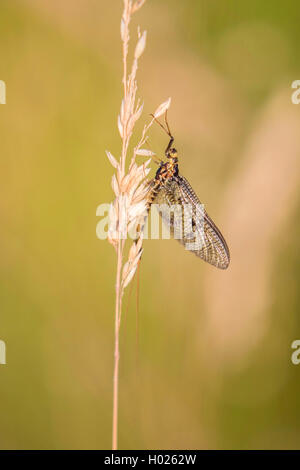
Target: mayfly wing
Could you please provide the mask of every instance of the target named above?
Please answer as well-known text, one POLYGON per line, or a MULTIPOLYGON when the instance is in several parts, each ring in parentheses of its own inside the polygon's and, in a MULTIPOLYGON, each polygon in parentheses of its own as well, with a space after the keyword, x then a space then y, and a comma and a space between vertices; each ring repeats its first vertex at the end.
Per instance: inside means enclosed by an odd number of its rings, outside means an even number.
POLYGON ((178 175, 173 177, 157 188, 156 189, 152 202, 160 205, 160 213, 164 222, 170 226, 172 236, 185 246, 187 250, 191 251, 205 261, 221 269, 225 269, 228 267, 230 260, 229 250, 225 240, 220 231, 208 215, 201 204, 196 194, 188 182, 184 177, 178 175), (172 208, 171 214, 164 210, 164 204, 172 208))
POLYGON ((182 237, 183 235, 183 218, 182 203, 178 184, 173 178, 166 181, 164 185, 159 185, 154 191, 152 202, 157 205, 161 217, 163 221, 170 229, 170 235, 179 241, 183 243, 182 237))
POLYGON ((208 215, 201 204, 196 194, 186 179, 181 176, 176 176, 183 204, 188 207, 192 207, 193 213, 192 220, 196 241, 194 242, 195 246, 191 249, 194 253, 205 261, 221 269, 225 269, 228 267, 230 260, 230 253, 226 242, 220 231, 212 220, 208 215))

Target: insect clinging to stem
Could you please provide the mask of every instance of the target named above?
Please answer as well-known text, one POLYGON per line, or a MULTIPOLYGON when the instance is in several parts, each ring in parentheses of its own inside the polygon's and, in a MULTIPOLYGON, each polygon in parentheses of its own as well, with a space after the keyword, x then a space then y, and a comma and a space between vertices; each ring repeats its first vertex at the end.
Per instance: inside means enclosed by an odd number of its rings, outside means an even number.
POLYGON ((168 135, 170 139, 165 151, 166 161, 161 161, 155 176, 149 183, 149 191, 147 199, 147 205, 148 213, 153 203, 165 208, 175 210, 170 217, 170 211, 166 217, 163 209, 159 211, 165 223, 170 227, 171 233, 185 248, 212 265, 221 269, 227 269, 230 262, 230 253, 226 242, 220 231, 204 209, 199 199, 186 178, 179 174, 178 157, 177 150, 173 147, 174 139, 169 127, 167 119, 167 113, 165 113, 165 127, 153 114, 152 117, 168 135))

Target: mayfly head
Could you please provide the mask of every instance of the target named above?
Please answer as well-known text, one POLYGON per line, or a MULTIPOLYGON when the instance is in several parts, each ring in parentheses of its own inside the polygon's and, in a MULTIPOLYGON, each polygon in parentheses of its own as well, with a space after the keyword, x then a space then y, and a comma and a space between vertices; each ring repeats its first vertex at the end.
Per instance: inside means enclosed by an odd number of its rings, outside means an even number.
POLYGON ((177 154, 177 150, 173 147, 172 147, 166 152, 166 156, 171 162, 176 163, 178 162, 177 154))

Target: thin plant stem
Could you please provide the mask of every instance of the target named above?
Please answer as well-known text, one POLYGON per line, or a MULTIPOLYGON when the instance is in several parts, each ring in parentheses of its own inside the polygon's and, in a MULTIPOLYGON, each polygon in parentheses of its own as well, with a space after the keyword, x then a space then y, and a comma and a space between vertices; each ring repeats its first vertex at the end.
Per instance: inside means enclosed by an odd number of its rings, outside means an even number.
POLYGON ((119 345, 119 339, 120 323, 122 302, 121 287, 121 276, 122 264, 123 252, 122 247, 121 240, 119 240, 117 252, 117 261, 116 284, 116 294, 115 317, 115 338, 114 361, 113 390, 113 413, 112 436, 112 449, 117 450, 118 428, 118 393, 119 371, 119 360, 120 356, 119 345))

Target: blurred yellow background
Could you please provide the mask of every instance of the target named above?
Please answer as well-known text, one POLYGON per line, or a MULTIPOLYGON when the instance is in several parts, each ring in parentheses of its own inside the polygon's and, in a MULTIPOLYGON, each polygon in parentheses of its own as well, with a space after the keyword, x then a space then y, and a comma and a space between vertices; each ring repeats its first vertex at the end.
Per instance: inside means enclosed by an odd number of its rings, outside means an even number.
MULTIPOLYGON (((172 97, 169 119, 180 157, 180 171, 190 182, 213 219, 222 230, 231 250, 232 261, 228 271, 218 271, 187 252, 174 240, 146 240, 140 275, 139 347, 137 352, 135 286, 121 330, 120 420, 119 444, 122 449, 154 448, 300 448, 300 367, 291 363, 291 341, 300 339, 299 300, 299 205, 300 107, 291 103, 291 82, 300 78, 299 5, 297 1, 274 2, 219 0, 148 0, 132 22, 131 37, 134 46, 137 24, 148 31, 147 48, 140 62, 138 95, 146 102, 140 126, 163 100, 172 97)), ((96 238, 96 206, 113 199, 110 181, 113 170, 105 155, 105 148, 119 156, 120 140, 116 126, 122 93, 120 33, 121 1, 85 0, 0 0, 0 79, 7 83, 7 105, 0 105, 1 164, 0 235, 0 337, 7 345, 7 365, 0 365, 0 449, 111 448, 111 425, 115 271, 117 258, 111 245, 96 238)), ((150 145, 156 153, 162 152, 168 141, 157 125, 151 128, 150 145)), ((123 305, 128 303, 128 288, 123 305)))

